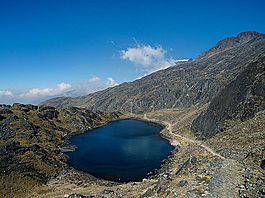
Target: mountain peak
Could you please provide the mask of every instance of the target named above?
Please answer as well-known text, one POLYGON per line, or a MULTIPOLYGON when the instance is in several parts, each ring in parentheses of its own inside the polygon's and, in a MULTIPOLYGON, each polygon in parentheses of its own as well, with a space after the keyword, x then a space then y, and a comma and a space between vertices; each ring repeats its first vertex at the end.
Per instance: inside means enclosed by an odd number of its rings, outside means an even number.
POLYGON ((109 111, 124 111, 136 113, 151 112, 156 110, 172 108, 183 108, 204 105, 210 101, 229 83, 239 74, 241 73, 250 62, 255 61, 260 54, 264 54, 265 40, 265 35, 255 32, 248 32, 239 34, 235 37, 231 37, 218 42, 217 46, 211 49, 208 56, 197 61, 188 61, 166 69, 155 72, 133 82, 126 83, 84 96, 80 97, 68 97, 51 99, 40 104, 43 104, 60 108, 70 106, 85 108, 92 110, 109 111))
POLYGON ((248 42, 253 39, 258 38, 260 37, 265 38, 265 34, 260 33, 255 31, 246 31, 248 32, 243 32, 239 34, 235 37, 234 36, 226 38, 220 41, 212 48, 207 51, 203 52, 197 59, 199 59, 212 56, 213 55, 217 54, 223 51, 225 51, 229 49, 248 42))
POLYGON ((246 31, 248 32, 243 32, 238 34, 236 38, 242 41, 248 42, 248 41, 252 39, 260 36, 264 36, 264 34, 254 31, 246 31))

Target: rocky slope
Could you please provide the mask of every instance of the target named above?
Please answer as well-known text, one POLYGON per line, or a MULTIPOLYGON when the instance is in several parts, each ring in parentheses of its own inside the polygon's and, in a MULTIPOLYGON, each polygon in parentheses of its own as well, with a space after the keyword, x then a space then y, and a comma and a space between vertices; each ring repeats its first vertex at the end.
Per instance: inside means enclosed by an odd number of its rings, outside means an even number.
POLYGON ((228 50, 232 48, 240 45, 246 43, 256 37, 260 37, 260 33, 253 31, 249 31, 251 32, 245 32, 241 33, 236 37, 230 37, 220 41, 216 44, 216 46, 207 51, 202 53, 198 58, 198 59, 205 58, 209 58, 209 57, 219 53, 220 52, 224 50, 228 50))
POLYGON ((194 61, 185 62, 161 71, 156 72, 133 82, 122 84, 108 89, 84 96, 78 97, 61 97, 48 100, 41 104, 50 105, 58 108, 70 106, 75 106, 95 110, 107 111, 120 110, 137 113, 146 112, 167 108, 182 107, 189 107, 193 105, 202 105, 207 103, 213 99, 216 95, 240 73, 254 60, 261 54, 264 54, 265 48, 265 35, 257 32, 244 32, 235 37, 228 38, 221 41, 213 48, 205 52, 194 61))
POLYGON ((244 198, 251 197, 265 197, 265 192, 264 187, 265 183, 264 154, 264 143, 265 111, 259 112, 252 118, 244 122, 239 120, 229 122, 223 132, 220 133, 204 142, 196 140, 190 129, 193 119, 197 117, 202 108, 193 107, 189 109, 165 109, 136 116, 155 122, 163 123, 167 126, 162 132, 163 137, 167 137, 176 148, 172 155, 167 159, 162 167, 155 176, 148 177, 141 182, 116 183, 93 178, 85 173, 79 171, 73 170, 68 171, 49 181, 45 191, 41 193, 35 193, 33 197, 51 197, 55 198, 92 197, 104 198, 111 197, 162 197, 171 198, 180 197, 184 198, 193 197, 207 197, 211 198, 222 197, 240 197, 244 198))
POLYGON ((246 32, 233 37, 222 40, 215 47, 204 53, 195 60, 180 64, 155 73, 133 82, 127 83, 85 96, 56 98, 42 103, 54 106, 38 106, 16 104, 12 106, 4 105, 0 106, 0 184, 1 188, 0 196, 8 197, 26 197, 27 193, 31 190, 31 197, 79 197, 73 193, 82 194, 87 197, 220 197, 265 197, 264 181, 265 169, 264 148, 265 142, 265 106, 264 98, 265 74, 264 70, 265 54, 265 35, 255 32, 246 32), (126 115, 115 113, 92 112, 92 110, 112 111, 118 109, 143 114, 129 115, 155 122, 161 123, 167 126, 162 132, 161 136, 167 138, 176 148, 157 173, 140 182, 118 183, 102 180, 69 167, 65 168, 66 156, 61 152, 73 149, 67 146, 67 137, 93 128, 126 115), (198 136, 205 141, 197 140, 198 136), (87 109, 80 109, 76 107, 83 107, 87 109))
POLYGON ((202 138, 208 138, 213 136, 217 133, 223 130, 222 128, 225 120, 234 120, 239 119, 243 121, 253 117, 256 113, 265 109, 265 55, 264 53, 255 60, 247 66, 245 70, 238 75, 235 80, 228 84, 211 102, 207 110, 194 120, 192 125, 192 129, 196 134, 202 138))
POLYGON ((242 174, 244 181, 243 185, 240 186, 238 193, 239 197, 265 197, 265 191, 265 149, 264 147, 265 143, 265 110, 259 112, 252 118, 243 122, 240 120, 227 121, 225 127, 223 127, 223 131, 217 134, 211 138, 207 139, 206 143, 213 149, 228 159, 236 161, 243 167, 242 174))
POLYGON ((59 171, 66 165, 67 156, 61 153, 72 148, 67 148, 67 138, 71 136, 94 128, 104 124, 109 121, 118 119, 120 113, 112 113, 92 112, 88 110, 71 107, 64 109, 55 109, 55 107, 14 104, 13 106, 5 105, 0 105, 0 187, 0 197, 27 197, 27 193, 48 181, 52 177, 56 176, 59 171))

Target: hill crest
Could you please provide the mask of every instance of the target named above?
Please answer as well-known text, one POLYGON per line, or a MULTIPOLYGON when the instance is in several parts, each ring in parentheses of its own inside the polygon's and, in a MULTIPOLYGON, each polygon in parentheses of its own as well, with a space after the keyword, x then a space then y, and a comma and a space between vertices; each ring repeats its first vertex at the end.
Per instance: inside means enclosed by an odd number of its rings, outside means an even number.
POLYGON ((55 98, 45 101, 41 104, 53 106, 59 108, 70 106, 85 108, 92 110, 109 111, 114 111, 119 110, 136 113, 148 112, 165 108, 185 108, 194 105, 198 106, 206 104, 210 101, 229 83, 234 80, 236 76, 244 70, 248 64, 256 60, 259 55, 265 52, 265 35, 257 32, 244 32, 235 37, 231 37, 218 42, 220 46, 224 49, 215 54, 213 48, 204 53, 194 61, 185 62, 151 74, 135 81, 126 83, 87 95, 78 97, 63 97, 55 98), (230 40, 236 43, 229 47, 230 40))

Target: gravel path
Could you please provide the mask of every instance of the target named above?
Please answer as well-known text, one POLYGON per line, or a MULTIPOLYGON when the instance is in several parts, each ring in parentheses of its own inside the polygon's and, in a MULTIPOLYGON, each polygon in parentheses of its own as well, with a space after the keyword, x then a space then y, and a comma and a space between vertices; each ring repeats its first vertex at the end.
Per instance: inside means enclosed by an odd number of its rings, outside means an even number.
POLYGON ((202 143, 202 142, 197 140, 193 140, 189 138, 184 137, 180 135, 173 133, 172 127, 174 124, 172 126, 172 124, 168 122, 164 122, 166 123, 168 127, 167 128, 169 131, 173 136, 181 138, 188 142, 196 143, 197 144, 202 147, 215 156, 217 156, 221 158, 221 159, 225 159, 225 158, 210 148, 202 143))
POLYGON ((240 172, 241 165, 235 161, 230 159, 225 159, 222 164, 221 168, 214 174, 209 184, 209 191, 211 195, 207 197, 227 197, 232 198, 237 197, 240 195, 238 193, 239 187, 243 182, 243 178, 241 173, 240 172))

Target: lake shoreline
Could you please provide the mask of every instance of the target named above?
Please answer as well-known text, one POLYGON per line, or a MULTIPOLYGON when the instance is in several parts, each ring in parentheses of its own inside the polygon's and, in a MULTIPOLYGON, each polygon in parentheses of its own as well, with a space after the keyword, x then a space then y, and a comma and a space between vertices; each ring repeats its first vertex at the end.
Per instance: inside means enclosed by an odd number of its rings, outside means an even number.
MULTIPOLYGON (((70 142, 69 139, 73 137, 87 133, 93 131, 93 130, 104 126, 110 123, 125 120, 133 120, 143 122, 148 125, 157 127, 159 128, 158 137, 166 141, 172 146, 174 147, 173 149, 167 157, 161 161, 161 165, 160 165, 159 169, 155 169, 155 170, 147 174, 143 179, 143 180, 148 179, 148 180, 157 179, 163 175, 166 171, 170 169, 171 163, 171 159, 177 151, 178 149, 176 146, 171 144, 171 138, 168 134, 167 136, 164 132, 167 130, 165 123, 156 121, 152 121, 147 119, 135 116, 130 116, 122 118, 121 118, 114 120, 109 121, 99 126, 97 126, 89 130, 86 130, 72 133, 67 136, 65 140, 65 147, 70 146, 70 142)), ((58 174, 61 175, 61 173, 70 171, 73 172, 75 171, 80 172, 83 174, 88 175, 91 177, 96 180, 119 184, 125 184, 133 182, 143 182, 141 181, 134 181, 122 182, 107 180, 93 176, 93 175, 85 171, 79 170, 71 166, 66 163, 65 169, 58 174)), ((66 154, 68 153, 61 152, 65 155, 66 155, 68 159, 70 157, 66 154)), ((75 151, 76 147, 71 151, 69 152, 75 151)))

